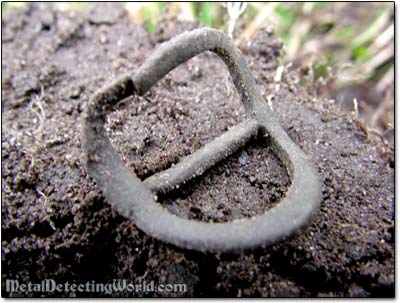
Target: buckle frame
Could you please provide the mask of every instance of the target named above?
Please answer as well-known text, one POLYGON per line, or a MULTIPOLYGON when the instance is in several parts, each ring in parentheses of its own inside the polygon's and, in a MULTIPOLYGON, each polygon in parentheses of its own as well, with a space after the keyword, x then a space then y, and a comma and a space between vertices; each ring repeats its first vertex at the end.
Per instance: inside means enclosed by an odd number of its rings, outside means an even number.
POLYGON ((109 202, 121 215, 133 219, 138 228, 151 236, 179 247, 201 251, 220 252, 235 251, 264 246, 282 240, 298 231, 309 222, 317 210, 321 199, 321 185, 316 169, 297 145, 291 140, 278 121, 258 90, 254 79, 241 53, 228 36, 217 30, 206 28, 201 28, 180 35, 165 43, 148 58, 139 69, 132 73, 128 73, 109 86, 95 94, 85 106, 82 128, 82 145, 85 152, 85 166, 109 202), (143 95, 159 80, 171 70, 196 55, 207 50, 211 50, 221 57, 229 69, 246 111, 246 119, 170 168, 141 181, 131 173, 112 147, 104 128, 106 114, 121 100, 133 94, 143 95), (260 131, 268 137, 274 152, 281 160, 287 169, 292 182, 284 198, 274 207, 263 214, 252 217, 219 223, 210 223, 184 219, 173 214, 154 200, 154 194, 167 192, 192 178, 200 175, 215 164, 247 143, 250 137, 260 131))

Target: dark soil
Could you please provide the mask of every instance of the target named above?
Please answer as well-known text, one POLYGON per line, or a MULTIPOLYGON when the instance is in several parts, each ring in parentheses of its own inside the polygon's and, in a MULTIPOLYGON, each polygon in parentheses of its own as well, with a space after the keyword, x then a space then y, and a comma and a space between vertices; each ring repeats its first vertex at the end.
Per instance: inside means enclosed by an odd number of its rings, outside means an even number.
MULTIPOLYGON (((113 296, 159 296, 212 297, 261 296, 282 297, 315 296, 394 297, 394 169, 383 145, 369 140, 358 123, 348 114, 340 113, 337 105, 316 98, 300 85, 297 73, 284 73, 282 82, 273 83, 282 44, 270 33, 261 30, 254 39, 241 47, 259 87, 290 136, 315 163, 324 184, 320 211, 309 226, 287 241, 262 249, 236 254, 202 254, 177 248, 152 239, 136 228, 134 224, 113 211, 82 165, 83 153, 80 146, 80 122, 83 105, 94 92, 124 72, 138 67, 159 44, 182 31, 197 28, 199 24, 163 23, 155 34, 149 34, 143 27, 132 24, 127 14, 118 6, 97 5, 89 13, 55 12, 46 5, 32 5, 2 20, 2 283, 2 296, 10 296, 5 290, 5 279, 18 279, 21 283, 53 279, 59 282, 110 282, 114 279, 125 279, 129 282, 187 283, 187 293, 114 293, 113 296)), ((174 70, 144 96, 128 98, 109 117, 107 126, 112 142, 132 171, 142 178, 165 169, 219 135, 243 119, 244 110, 223 62, 212 53, 203 53, 174 70)), ((260 214, 279 202, 291 182, 285 169, 266 144, 254 139, 247 146, 187 185, 159 199, 171 212, 187 218, 206 221, 223 221, 260 214)), ((78 293, 28 293, 23 296, 99 296, 104 294, 78 293)))

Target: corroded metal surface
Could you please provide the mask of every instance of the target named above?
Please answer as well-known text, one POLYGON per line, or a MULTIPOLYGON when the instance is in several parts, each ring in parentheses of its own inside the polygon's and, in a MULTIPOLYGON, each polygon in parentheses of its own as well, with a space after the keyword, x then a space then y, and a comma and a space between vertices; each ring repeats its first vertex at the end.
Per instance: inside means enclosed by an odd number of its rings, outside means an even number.
POLYGON ((294 144, 280 125, 261 95, 241 53, 227 36, 216 30, 204 28, 182 34, 164 44, 136 71, 125 75, 111 85, 97 93, 86 105, 83 119, 82 142, 85 153, 87 170, 96 181, 106 198, 119 213, 134 220, 135 224, 146 233, 156 238, 183 248, 216 252, 235 251, 267 245, 283 239, 295 233, 308 223, 318 208, 321 197, 321 186, 316 170, 298 146, 294 144), (119 100, 133 94, 143 95, 161 78, 181 63, 206 50, 211 50, 220 56, 228 67, 246 110, 246 119, 229 131, 167 170, 152 176, 142 182, 124 164, 112 147, 104 129, 105 116, 119 100), (263 214, 250 218, 221 223, 208 223, 185 219, 170 213, 161 205, 156 202, 154 196, 158 193, 164 193, 199 175, 219 161, 231 154, 246 143, 250 137, 259 132, 270 141, 275 153, 282 161, 288 170, 292 183, 285 196, 275 207, 263 214))

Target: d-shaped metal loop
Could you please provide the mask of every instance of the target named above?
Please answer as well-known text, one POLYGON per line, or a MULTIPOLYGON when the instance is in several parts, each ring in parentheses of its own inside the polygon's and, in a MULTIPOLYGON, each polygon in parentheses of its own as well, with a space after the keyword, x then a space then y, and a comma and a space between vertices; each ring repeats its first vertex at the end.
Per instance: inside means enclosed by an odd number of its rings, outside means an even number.
POLYGON ((203 28, 180 35, 161 46, 135 73, 126 75, 95 95, 85 107, 82 135, 82 144, 85 151, 87 171, 96 181, 106 198, 119 213, 134 220, 135 224, 148 235, 183 248, 216 252, 235 251, 267 245, 283 239, 291 235, 308 223, 317 209, 321 198, 321 186, 316 170, 301 150, 291 140, 279 124, 261 95, 241 53, 226 35, 216 30, 203 28), (143 94, 162 77, 175 67, 205 50, 214 51, 224 60, 233 78, 234 83, 241 96, 247 115, 244 121, 166 171, 154 175, 142 182, 135 175, 131 173, 112 147, 104 129, 105 115, 118 101, 134 93, 143 94), (269 137, 274 151, 288 169, 292 183, 285 196, 275 207, 263 214, 250 218, 221 223, 208 223, 185 219, 172 214, 154 200, 154 193, 165 192, 201 173, 245 144, 259 130, 269 137))

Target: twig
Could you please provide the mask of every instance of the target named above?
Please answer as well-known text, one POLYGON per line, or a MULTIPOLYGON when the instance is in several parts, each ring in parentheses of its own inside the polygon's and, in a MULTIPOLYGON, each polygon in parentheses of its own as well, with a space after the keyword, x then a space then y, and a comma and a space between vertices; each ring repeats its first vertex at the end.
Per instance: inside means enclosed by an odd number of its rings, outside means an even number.
POLYGON ((47 196, 41 191, 37 189, 36 188, 37 193, 39 193, 44 199, 44 204, 46 205, 47 204, 49 200, 47 196))
POLYGON ((384 32, 378 36, 374 42, 373 42, 369 48, 370 53, 374 54, 376 53, 382 48, 391 42, 393 43, 394 35, 394 25, 392 22, 392 24, 388 26, 384 32))
POLYGON ((386 47, 376 54, 371 58, 372 59, 359 66, 358 70, 361 71, 372 71, 376 69, 378 67, 383 64, 387 61, 394 57, 394 45, 388 45, 390 46, 386 47))
POLYGON ((284 65, 281 65, 277 68, 276 73, 274 78, 274 82, 280 82, 282 78, 282 76, 284 69, 284 65))
POLYGON ((368 130, 367 126, 365 124, 359 117, 358 101, 355 97, 353 100, 354 111, 352 113, 352 118, 355 123, 361 131, 365 134, 367 138, 369 137, 368 130))
POLYGON ((41 91, 40 95, 36 95, 34 99, 31 101, 30 106, 31 111, 36 114, 39 119, 40 124, 39 125, 38 129, 37 129, 33 132, 37 133, 40 132, 44 124, 44 122, 46 118, 45 112, 42 103, 42 101, 45 95, 43 86, 41 86, 41 91), (38 110, 41 112, 37 112, 34 108, 33 110, 33 106, 35 106, 40 109, 38 110))
POLYGON ((391 67, 385 74, 381 79, 376 86, 376 89, 381 92, 384 92, 389 85, 393 83, 394 83, 394 66, 392 65, 391 67))
POLYGON ((304 36, 310 29, 312 25, 312 22, 308 19, 304 19, 294 24, 292 32, 292 39, 291 39, 287 49, 287 56, 288 60, 293 60, 298 56, 300 45, 301 47, 301 40, 304 36))
POLYGON ((242 43, 244 41, 248 40, 261 26, 266 23, 266 19, 267 19, 274 15, 274 11, 275 7, 280 3, 277 2, 271 2, 267 4, 265 4, 265 5, 257 16, 255 20, 248 25, 245 30, 237 40, 236 42, 238 43, 242 43))
POLYGON ((228 22, 227 33, 230 38, 233 38, 233 31, 234 33, 236 23, 241 14, 246 10, 247 4, 246 2, 227 2, 226 5, 229 18, 228 22))

